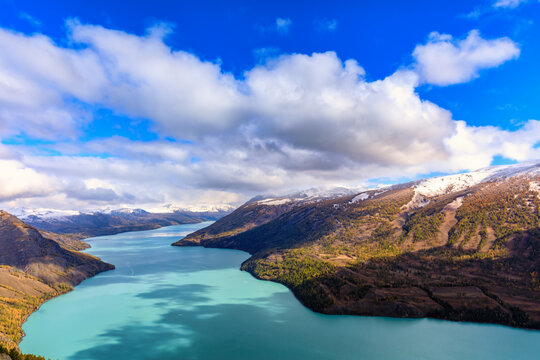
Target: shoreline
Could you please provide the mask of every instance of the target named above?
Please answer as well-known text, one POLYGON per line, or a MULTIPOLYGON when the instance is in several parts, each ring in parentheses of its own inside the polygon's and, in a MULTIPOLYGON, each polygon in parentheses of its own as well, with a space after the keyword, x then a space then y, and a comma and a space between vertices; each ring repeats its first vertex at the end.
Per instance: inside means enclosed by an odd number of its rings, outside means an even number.
MULTIPOLYGON (((511 327, 496 325, 486 327, 482 324, 450 322, 438 319, 397 319, 375 316, 334 316, 314 311, 298 300, 298 294, 288 286, 239 271, 243 262, 252 256, 248 252, 236 249, 193 247, 189 249, 171 249, 170 243, 199 226, 176 226, 150 232, 140 232, 98 239, 93 244, 93 252, 116 264, 117 271, 104 274, 91 280, 76 291, 45 306, 37 316, 31 317, 24 329, 28 332, 20 346, 23 351, 45 355, 51 358, 124 358, 112 354, 127 354, 139 350, 150 359, 156 344, 163 345, 163 351, 154 351, 167 357, 173 354, 211 354, 205 348, 216 346, 215 351, 228 351, 236 348, 227 339, 246 339, 242 347, 252 348, 252 344, 267 346, 279 353, 282 345, 290 355, 307 346, 314 339, 320 339, 320 350, 329 354, 334 350, 324 344, 327 338, 329 345, 341 339, 351 339, 342 354, 371 353, 370 344, 385 344, 384 333, 392 337, 405 335, 408 342, 412 341, 421 347, 422 339, 436 339, 439 333, 458 338, 467 333, 464 344, 471 359, 478 344, 486 354, 495 352, 488 343, 477 344, 473 337, 491 334, 507 349, 513 342, 504 340, 513 338, 536 339, 540 333, 521 329, 517 332, 511 327), (219 335, 235 317, 239 326, 219 340, 219 335), (364 345, 354 344, 358 334, 366 333, 364 345), (291 343, 276 344, 274 340, 282 338, 286 334, 291 343), (110 297, 116 286, 120 286, 119 297, 110 297), (143 349, 136 350, 143 336, 147 341, 143 349), (57 331, 52 332, 48 330, 56 318, 57 331), (262 326, 268 326, 268 334, 257 332, 262 326), (111 344, 99 334, 110 334, 111 344), (125 246, 131 250, 128 257, 125 252, 125 246), (331 330, 332 335, 324 333, 331 330)), ((452 343, 446 342, 444 349, 434 350, 458 354, 459 349, 452 349, 452 343)), ((530 343, 525 345, 528 353, 538 347, 530 343)), ((399 354, 399 346, 387 353, 399 354)))
MULTIPOLYGON (((14 341, 6 335, 4 336, 12 342, 17 349, 22 340, 26 335, 22 327, 31 315, 40 309, 42 305, 49 301, 58 297, 74 291, 76 287, 86 280, 92 278, 97 275, 107 271, 115 270, 115 265, 107 263, 104 259, 98 258, 101 261, 112 266, 112 268, 103 270, 96 273, 92 275, 87 277, 78 283, 71 286, 71 288, 64 292, 58 293, 52 296, 41 301, 37 307, 31 311, 24 315, 22 321, 18 327, 22 330, 23 334, 18 342, 14 341)), ((81 241, 85 242, 89 247, 85 249, 78 251, 84 254, 97 258, 96 256, 88 252, 86 252, 92 249, 91 243, 86 242, 85 240, 99 237, 116 235, 124 233, 147 231, 155 230, 166 227, 171 226, 186 225, 193 224, 197 224, 205 222, 212 222, 210 221, 200 221, 198 222, 181 224, 173 225, 159 226, 142 230, 136 230, 117 232, 103 235, 88 237, 81 239, 81 241)), ((16 269, 18 270, 23 272, 22 270, 16 269)))
POLYGON ((29 317, 40 309, 45 303, 58 297, 67 294, 71 292, 84 281, 104 272, 113 270, 115 269, 114 265, 103 262, 105 264, 109 265, 107 269, 100 270, 93 274, 84 278, 83 280, 73 285, 69 285, 69 288, 63 286, 54 287, 53 285, 49 285, 31 275, 30 275, 23 271, 10 266, 9 267, 34 279, 42 284, 47 286, 55 290, 50 296, 37 297, 32 300, 37 302, 34 307, 28 308, 27 311, 22 310, 20 321, 17 325, 16 328, 20 330, 22 334, 18 340, 11 338, 8 334, 1 333, 0 343, 8 348, 12 348, 14 347, 18 349, 21 342, 26 335, 22 327, 29 317))
POLYGON ((361 313, 356 313, 352 311, 347 311, 345 307, 340 308, 335 311, 324 311, 324 309, 319 310, 306 304, 307 297, 304 299, 299 293, 297 289, 286 282, 276 278, 267 278, 259 276, 248 266, 244 266, 250 264, 250 260, 254 259, 254 255, 245 250, 233 248, 209 246, 194 242, 176 245, 172 244, 170 246, 185 247, 200 247, 212 249, 226 249, 239 250, 245 252, 251 256, 239 266, 239 271, 245 271, 258 280, 274 282, 283 285, 292 293, 295 298, 302 306, 311 311, 318 314, 336 316, 353 316, 404 319, 426 319, 446 321, 461 323, 489 325, 500 326, 527 331, 540 331, 540 325, 528 327, 515 325, 507 323, 491 321, 476 321, 468 319, 458 319, 447 316, 435 314, 424 316, 403 316, 384 313, 377 313, 376 311, 361 313))

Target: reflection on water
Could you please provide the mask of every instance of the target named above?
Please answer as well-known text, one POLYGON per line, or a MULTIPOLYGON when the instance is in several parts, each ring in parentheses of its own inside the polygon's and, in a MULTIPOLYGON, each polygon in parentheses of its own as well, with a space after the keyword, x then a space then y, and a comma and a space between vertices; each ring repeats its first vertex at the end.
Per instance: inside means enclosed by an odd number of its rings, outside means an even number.
POLYGON ((540 348, 540 332, 515 329, 501 326, 457 323, 424 319, 418 320, 344 316, 328 316, 314 313, 301 306, 288 289, 279 284, 256 280, 247 273, 239 271, 239 265, 250 255, 234 250, 171 247, 173 241, 209 223, 174 226, 150 231, 128 233, 89 239, 92 247, 88 252, 116 265, 117 269, 85 281, 72 292, 50 301, 30 317, 23 327, 27 335, 21 344, 23 352, 38 353, 54 359, 286 359, 536 359, 540 348))

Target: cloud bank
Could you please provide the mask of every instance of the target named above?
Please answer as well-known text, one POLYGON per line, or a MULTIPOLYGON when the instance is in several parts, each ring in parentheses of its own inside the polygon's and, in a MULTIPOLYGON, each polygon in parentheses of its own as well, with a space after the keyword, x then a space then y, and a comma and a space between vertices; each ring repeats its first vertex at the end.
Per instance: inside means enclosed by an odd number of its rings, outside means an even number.
POLYGON ((508 38, 485 39, 476 31, 471 31, 464 40, 454 40, 451 36, 433 33, 427 43, 416 47, 413 53, 415 63, 379 80, 367 82, 364 69, 353 59, 342 61, 335 52, 281 55, 247 70, 240 78, 224 72, 218 64, 202 60, 191 53, 170 48, 164 40, 162 31, 150 31, 143 37, 103 27, 70 22, 67 46, 60 46, 42 34, 26 35, 0 28, 0 128, 3 140, 15 136, 43 141, 37 146, 5 145, 0 146, 0 205, 10 208, 17 207, 99 208, 105 206, 138 206, 154 209, 170 204, 182 207, 211 207, 237 203, 256 193, 284 191, 296 187, 336 184, 361 184, 369 179, 386 176, 413 176, 434 171, 455 171, 487 166, 496 154, 518 160, 539 157, 539 149, 534 147, 540 136, 540 122, 531 120, 516 131, 506 131, 493 127, 472 127, 453 118, 450 112, 433 103, 420 98, 416 90, 425 83, 443 86, 472 80, 483 69, 494 67, 519 56, 519 47, 508 38), (148 119, 158 140, 138 141, 118 136, 83 140, 86 127, 93 122, 94 109, 107 109, 116 114, 134 119, 148 119))

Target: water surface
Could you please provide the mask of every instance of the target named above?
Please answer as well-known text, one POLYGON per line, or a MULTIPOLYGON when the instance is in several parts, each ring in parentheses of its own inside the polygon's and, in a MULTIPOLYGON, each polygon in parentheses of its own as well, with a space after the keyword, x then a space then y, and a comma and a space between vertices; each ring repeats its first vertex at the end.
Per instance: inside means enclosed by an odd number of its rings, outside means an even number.
POLYGON ((49 301, 30 317, 23 327, 26 335, 20 346, 24 352, 40 354, 53 359, 101 360, 130 359, 199 359, 203 360, 236 359, 370 359, 462 359, 540 359, 540 331, 529 331, 501 326, 450 322, 424 319, 420 320, 324 315, 314 313, 302 306, 285 286, 258 280, 239 270, 240 263, 249 257, 247 253, 233 250, 171 247, 172 242, 210 223, 203 224, 173 226, 150 231, 134 232, 88 239, 92 247, 88 252, 116 265, 116 270, 103 273, 85 281, 72 292, 49 301))

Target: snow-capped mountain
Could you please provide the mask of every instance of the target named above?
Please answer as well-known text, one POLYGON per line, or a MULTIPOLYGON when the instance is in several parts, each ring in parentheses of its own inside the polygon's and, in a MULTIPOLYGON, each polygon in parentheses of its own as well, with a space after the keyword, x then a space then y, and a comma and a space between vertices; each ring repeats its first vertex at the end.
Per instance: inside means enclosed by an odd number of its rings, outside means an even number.
POLYGON ((316 187, 281 196, 269 195, 263 196, 259 196, 251 200, 250 202, 255 202, 262 205, 281 205, 289 203, 302 203, 302 204, 314 202, 318 202, 330 199, 356 194, 365 189, 362 187, 316 187))
POLYGON ((35 218, 46 219, 63 218, 80 214, 80 211, 70 210, 46 209, 40 208, 36 209, 22 208, 10 210, 13 215, 24 221, 35 218))
POLYGON ((312 188, 286 195, 268 195, 258 196, 249 201, 260 205, 275 206, 290 204, 304 204, 355 195, 350 203, 354 203, 372 198, 390 190, 406 187, 414 188, 415 196, 409 205, 418 207, 429 203, 429 198, 460 191, 485 182, 509 179, 515 177, 534 177, 540 175, 540 160, 538 161, 530 161, 512 165, 492 166, 469 172, 428 178, 404 184, 388 185, 370 189, 359 187, 322 187, 312 188))
POLYGON ((466 173, 442 176, 370 190, 309 193, 304 196, 260 197, 245 204, 229 215, 175 243, 179 246, 195 246, 240 249, 254 255, 241 266, 258 278, 276 281, 288 286, 305 305, 318 312, 333 314, 352 314, 403 317, 432 317, 452 320, 491 322, 515 326, 540 329, 540 279, 540 160, 507 166, 494 166, 466 173))
POLYGON ((39 229, 45 230, 61 234, 75 234, 81 237, 99 236, 113 234, 127 231, 146 230, 166 226, 190 223, 197 223, 202 221, 215 220, 227 214, 224 212, 206 212, 202 213, 183 211, 176 211, 168 213, 151 213, 141 209, 135 209, 123 208, 121 209, 109 209, 88 213, 75 213, 71 215, 67 215, 53 212, 47 212, 43 213, 37 212, 28 215, 24 218, 27 223, 39 229))

